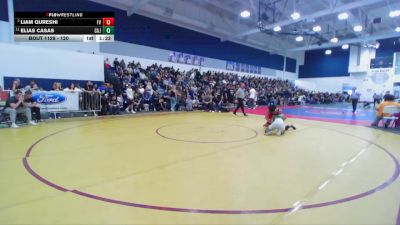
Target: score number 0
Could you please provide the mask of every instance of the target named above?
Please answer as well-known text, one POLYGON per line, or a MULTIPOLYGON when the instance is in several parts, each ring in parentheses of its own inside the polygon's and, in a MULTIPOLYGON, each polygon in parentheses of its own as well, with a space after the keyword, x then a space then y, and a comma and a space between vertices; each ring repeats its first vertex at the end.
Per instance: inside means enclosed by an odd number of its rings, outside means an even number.
POLYGON ((114 26, 114 18, 102 18, 103 26, 114 26))

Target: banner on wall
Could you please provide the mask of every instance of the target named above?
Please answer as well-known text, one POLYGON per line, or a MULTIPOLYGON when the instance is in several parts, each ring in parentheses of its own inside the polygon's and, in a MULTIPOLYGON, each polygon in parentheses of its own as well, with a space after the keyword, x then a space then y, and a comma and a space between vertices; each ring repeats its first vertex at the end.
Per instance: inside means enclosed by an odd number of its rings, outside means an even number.
POLYGON ((376 69, 370 69, 369 76, 372 82, 373 82, 376 84, 382 84, 386 83, 388 79, 389 79, 391 74, 393 74, 393 69, 391 68, 380 68, 376 69))
POLYGON ((361 100, 364 100, 373 101, 373 97, 374 93, 380 94, 384 95, 383 94, 387 91, 393 92, 394 74, 394 69, 392 68, 375 68, 369 70, 366 77, 360 82, 362 83, 357 84, 357 88, 358 90, 361 94, 361 100))
POLYGON ((231 61, 227 61, 226 64, 226 70, 230 70, 231 71, 235 70, 235 63, 231 61))
POLYGON ((34 101, 40 105, 41 110, 46 112, 59 111, 75 111, 79 110, 79 93, 77 92, 50 91, 36 91, 38 92, 33 92, 32 97, 34 101))
POLYGON ((200 66, 204 66, 204 57, 197 56, 195 55, 187 54, 179 52, 170 52, 168 59, 169 62, 179 63, 184 64, 200 66))
POLYGON ((243 72, 255 74, 261 74, 261 67, 252 65, 246 64, 230 61, 226 61, 226 70, 241 72, 243 72))
POLYGON ((238 71, 239 73, 240 69, 240 63, 236 62, 235 65, 235 71, 238 71))

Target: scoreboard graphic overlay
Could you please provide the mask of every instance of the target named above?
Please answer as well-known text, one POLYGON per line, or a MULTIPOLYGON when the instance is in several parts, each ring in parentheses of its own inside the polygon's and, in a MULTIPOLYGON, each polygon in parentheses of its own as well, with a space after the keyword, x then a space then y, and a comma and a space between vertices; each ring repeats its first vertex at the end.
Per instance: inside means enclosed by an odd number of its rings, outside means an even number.
POLYGON ((114 12, 15 12, 14 15, 14 40, 17 42, 29 42, 33 41, 40 42, 114 42, 114 12))

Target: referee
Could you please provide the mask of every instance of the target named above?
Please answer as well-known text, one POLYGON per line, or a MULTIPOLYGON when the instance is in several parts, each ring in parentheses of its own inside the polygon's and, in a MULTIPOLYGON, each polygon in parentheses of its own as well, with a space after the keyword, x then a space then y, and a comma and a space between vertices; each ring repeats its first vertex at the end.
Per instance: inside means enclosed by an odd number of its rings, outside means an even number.
POLYGON ((357 92, 355 87, 352 88, 352 93, 350 97, 351 99, 353 110, 353 114, 355 114, 357 109, 357 105, 361 95, 359 92, 357 92))
POLYGON ((235 94, 235 95, 237 99, 237 106, 233 113, 235 116, 237 111, 240 107, 242 111, 244 115, 244 116, 248 116, 247 115, 244 110, 244 104, 243 102, 245 97, 244 88, 244 83, 241 83, 240 87, 238 89, 235 94))

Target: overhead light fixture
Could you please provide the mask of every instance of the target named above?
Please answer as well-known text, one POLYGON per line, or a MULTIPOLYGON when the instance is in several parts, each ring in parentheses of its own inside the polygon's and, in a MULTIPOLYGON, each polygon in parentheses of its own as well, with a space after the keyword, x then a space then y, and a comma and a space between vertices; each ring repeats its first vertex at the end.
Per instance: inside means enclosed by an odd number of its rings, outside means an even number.
POLYGON ((361 25, 357 25, 353 27, 353 30, 356 32, 360 32, 364 29, 363 28, 361 25))
POLYGON ((332 54, 332 50, 328 49, 325 51, 326 56, 327 55, 331 55, 332 54))
POLYGON ((273 29, 273 31, 277 32, 281 31, 281 27, 279 26, 275 26, 273 29))
POLYGON ((349 44, 343 44, 342 47, 343 50, 347 50, 349 48, 349 44))
POLYGON ((390 11, 389 16, 392 18, 400 16, 400 10, 392 10, 394 11, 390 11))
POLYGON ((375 47, 377 49, 379 49, 380 45, 380 43, 378 42, 376 42, 375 47))
POLYGON ((322 30, 321 26, 317 25, 313 27, 313 31, 316 32, 320 32, 322 30))
POLYGON ((295 11, 296 12, 294 12, 290 15, 293 20, 297 20, 301 17, 300 13, 299 13, 295 11))
POLYGON ((336 37, 332 37, 334 38, 330 39, 330 42, 335 43, 339 42, 338 41, 338 38, 336 37))
POLYGON ((246 18, 250 16, 252 14, 247 10, 245 10, 241 12, 240 15, 241 17, 246 18))
POLYGON ((396 27, 395 30, 396 32, 400 32, 400 27, 396 27))
POLYGON ((341 12, 338 16, 339 21, 340 20, 344 20, 348 19, 349 16, 348 13, 344 12, 342 14, 341 12))
POLYGON ((298 42, 304 41, 302 40, 304 39, 303 36, 298 36, 294 39, 298 42))

